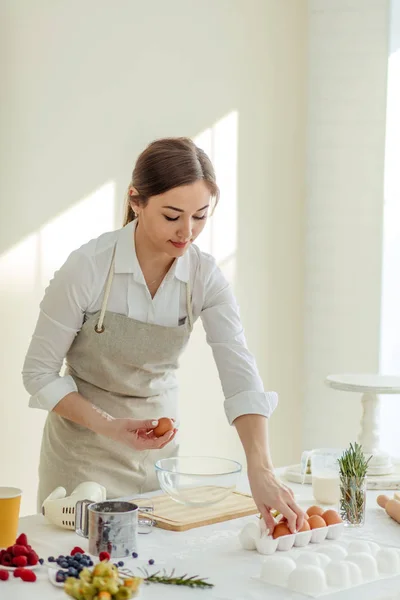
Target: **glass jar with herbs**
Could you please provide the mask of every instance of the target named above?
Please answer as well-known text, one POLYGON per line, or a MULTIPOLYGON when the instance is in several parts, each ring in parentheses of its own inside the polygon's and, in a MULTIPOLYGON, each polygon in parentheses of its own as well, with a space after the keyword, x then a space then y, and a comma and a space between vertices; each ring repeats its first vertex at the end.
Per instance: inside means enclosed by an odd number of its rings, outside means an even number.
POLYGON ((342 455, 338 460, 340 472, 339 474, 340 484, 340 515, 346 526, 360 527, 364 525, 366 509, 367 475, 368 464, 371 458, 366 458, 361 445, 356 443, 350 445, 348 449, 344 451, 342 455))

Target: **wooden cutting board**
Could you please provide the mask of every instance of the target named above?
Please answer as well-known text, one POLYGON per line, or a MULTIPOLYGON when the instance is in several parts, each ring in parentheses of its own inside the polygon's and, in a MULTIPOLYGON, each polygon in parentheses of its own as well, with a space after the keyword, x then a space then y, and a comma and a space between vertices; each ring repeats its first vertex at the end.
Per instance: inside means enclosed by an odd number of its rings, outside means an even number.
MULTIPOLYGON (((238 518, 258 513, 258 510, 251 496, 233 490, 227 498, 213 505, 200 507, 192 507, 177 503, 167 495, 153 496, 152 500, 154 504, 154 513, 153 517, 157 527, 168 530, 175 531, 185 531, 190 529, 238 518)), ((199 490, 198 499, 206 499, 213 496, 213 487, 204 487, 199 490)))

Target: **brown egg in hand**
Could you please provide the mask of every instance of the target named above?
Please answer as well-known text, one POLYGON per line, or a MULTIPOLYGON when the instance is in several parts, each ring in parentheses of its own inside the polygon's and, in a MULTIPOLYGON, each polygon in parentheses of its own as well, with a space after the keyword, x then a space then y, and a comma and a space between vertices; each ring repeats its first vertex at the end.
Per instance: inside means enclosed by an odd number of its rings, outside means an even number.
POLYGON ((322 516, 327 526, 332 525, 343 523, 342 522, 342 520, 339 515, 335 510, 330 509, 330 510, 325 511, 322 516))
POLYGON ((156 437, 160 437, 162 436, 169 431, 172 431, 174 428, 174 422, 169 418, 163 417, 158 420, 158 424, 153 430, 156 437))
POLYGON ((311 506, 311 507, 306 510, 308 511, 306 511, 309 516, 310 517, 315 515, 322 516, 324 512, 324 511, 321 507, 317 506, 311 506))
POLYGON ((326 523, 322 517, 318 515, 314 515, 309 518, 308 522, 310 529, 314 529, 326 527, 326 523))
POLYGON ((292 533, 291 532, 286 523, 278 523, 275 527, 272 536, 275 539, 286 535, 290 535, 292 533))
POLYGON ((298 530, 299 534, 301 532, 308 531, 310 530, 310 526, 308 520, 306 519, 305 518, 302 528, 298 530))

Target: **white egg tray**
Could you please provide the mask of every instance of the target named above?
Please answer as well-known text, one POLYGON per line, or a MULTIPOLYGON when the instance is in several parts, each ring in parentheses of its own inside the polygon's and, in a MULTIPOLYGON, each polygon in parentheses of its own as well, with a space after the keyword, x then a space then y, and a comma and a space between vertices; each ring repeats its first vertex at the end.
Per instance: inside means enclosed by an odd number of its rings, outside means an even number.
POLYGON ((262 565, 260 575, 257 579, 266 585, 282 587, 290 591, 300 593, 313 598, 342 591, 368 583, 400 575, 400 549, 396 548, 382 547, 373 542, 357 540, 350 542, 328 542, 319 546, 309 546, 302 550, 296 550, 283 554, 278 553, 265 558, 262 565))
POLYGON ((276 539, 269 535, 265 528, 265 522, 258 518, 257 521, 252 521, 246 524, 239 535, 240 542, 243 548, 247 550, 257 550, 260 554, 267 555, 273 554, 277 551, 288 551, 295 547, 304 547, 310 544, 319 544, 327 540, 338 540, 341 536, 345 527, 343 523, 332 525, 325 527, 283 536, 276 539))

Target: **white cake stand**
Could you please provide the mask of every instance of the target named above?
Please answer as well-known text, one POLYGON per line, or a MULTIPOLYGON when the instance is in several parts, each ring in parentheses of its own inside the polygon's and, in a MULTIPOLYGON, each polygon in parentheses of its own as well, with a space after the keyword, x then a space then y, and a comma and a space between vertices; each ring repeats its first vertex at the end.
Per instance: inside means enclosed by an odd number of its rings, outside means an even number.
MULTIPOLYGON (((339 374, 328 376, 325 381, 328 386, 336 390, 351 392, 356 392, 362 395, 361 399, 363 410, 361 422, 361 429, 357 441, 362 445, 365 455, 371 458, 368 470, 368 476, 380 481, 381 484, 386 485, 383 480, 390 480, 390 487, 396 487, 400 482, 400 472, 395 472, 395 467, 389 454, 383 451, 380 446, 380 431, 379 427, 380 415, 380 394, 400 394, 400 377, 368 374, 339 374)), ((377 481, 377 490, 380 483, 377 481)))

